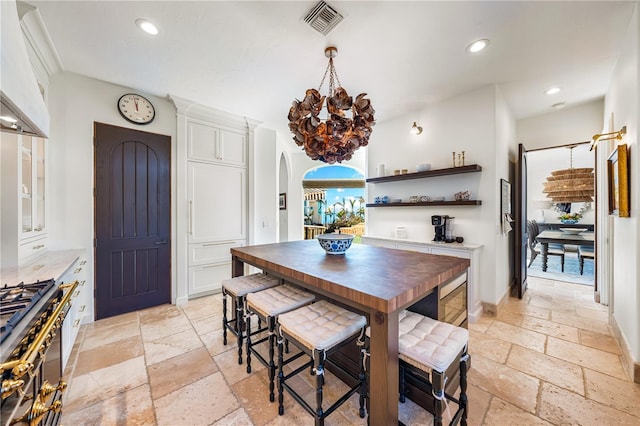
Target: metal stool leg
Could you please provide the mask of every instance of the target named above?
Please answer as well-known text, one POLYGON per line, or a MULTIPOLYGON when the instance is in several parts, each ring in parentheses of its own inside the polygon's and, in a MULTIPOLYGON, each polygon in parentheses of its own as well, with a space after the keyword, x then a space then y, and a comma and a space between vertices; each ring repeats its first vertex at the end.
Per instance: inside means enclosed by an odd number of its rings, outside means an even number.
POLYGON ((443 377, 441 373, 434 371, 431 373, 432 379, 432 392, 434 399, 434 426, 443 426, 443 410, 444 388, 443 377))
POLYGON ((365 407, 365 403, 367 395, 366 365, 366 360, 365 353, 368 351, 363 347, 361 347, 360 352, 360 372, 359 376, 360 382, 360 389, 359 391, 360 395, 359 400, 359 414, 360 418, 364 418, 366 414, 365 407))
POLYGON ((460 404, 462 407, 461 426, 467 426, 468 408, 468 401, 466 393, 467 389, 467 363, 469 359, 469 354, 465 353, 460 362, 460 404))
POLYGON ((243 300, 236 300, 236 320, 237 334, 238 356, 238 364, 241 365, 242 363, 242 355, 243 333, 244 324, 243 317, 243 310, 242 306, 243 300))
POLYGON ((318 351, 314 350, 314 355, 315 363, 314 368, 316 376, 316 406, 315 425, 320 426, 324 425, 324 419, 322 407, 323 395, 324 373, 324 363, 325 351, 318 351))
POLYGON ((274 402, 275 398, 274 392, 275 384, 274 386, 275 373, 276 367, 274 361, 274 347, 276 343, 275 326, 275 316, 267 318, 269 329, 269 381, 269 398, 270 402, 274 402))
POLYGON ((402 404, 406 402, 406 387, 405 385, 406 381, 405 377, 406 371, 405 373, 405 368, 401 365, 399 368, 400 383, 399 384, 399 400, 402 404))
POLYGON ((223 317, 222 321, 223 335, 223 344, 227 346, 227 296, 225 291, 223 289, 223 295, 222 299, 223 307, 223 317))
POLYGON ((279 406, 278 409, 279 415, 283 415, 284 413, 283 400, 284 402, 284 389, 283 382, 284 384, 283 363, 283 346, 282 337, 278 337, 278 391, 279 393, 278 398, 278 402, 279 406))
POLYGON ((247 333, 246 342, 246 357, 247 363, 246 370, 249 375, 251 372, 251 330, 251 316, 247 315, 245 324, 246 324, 247 333))

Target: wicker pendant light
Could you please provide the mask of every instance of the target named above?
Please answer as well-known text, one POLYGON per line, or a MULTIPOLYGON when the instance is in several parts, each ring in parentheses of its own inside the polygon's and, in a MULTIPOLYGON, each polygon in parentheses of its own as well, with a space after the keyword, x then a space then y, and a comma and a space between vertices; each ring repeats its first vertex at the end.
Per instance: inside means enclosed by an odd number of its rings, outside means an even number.
POLYGON ((573 168, 572 161, 572 152, 576 145, 568 147, 570 150, 570 168, 561 170, 553 171, 544 184, 543 192, 555 203, 579 202, 593 202, 595 182, 593 168, 573 168))

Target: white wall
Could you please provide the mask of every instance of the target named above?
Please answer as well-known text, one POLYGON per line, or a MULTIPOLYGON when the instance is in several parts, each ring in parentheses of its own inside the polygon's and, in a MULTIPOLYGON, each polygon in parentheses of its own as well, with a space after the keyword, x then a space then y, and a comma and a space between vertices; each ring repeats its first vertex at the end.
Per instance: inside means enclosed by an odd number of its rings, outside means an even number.
MULTIPOLYGON (((619 327, 624 341, 630 351, 634 362, 640 362, 640 232, 638 221, 640 210, 640 149, 638 145, 640 116, 640 67, 639 63, 640 35, 640 18, 637 4, 632 16, 628 32, 613 74, 612 80, 606 94, 604 111, 605 131, 610 131, 609 126, 618 131, 625 124, 628 132, 621 142, 629 146, 631 218, 608 217, 606 210, 599 211, 599 222, 607 224, 613 252, 611 309, 613 318, 619 327)), ((604 169, 610 149, 609 144, 600 144, 598 150, 598 166, 604 169)))
MULTIPOLYGON (((495 188, 498 188, 499 179, 504 179, 514 184, 509 172, 517 158, 516 129, 515 120, 499 87, 495 87, 495 94, 495 169, 495 188)), ((495 288, 494 299, 482 299, 490 303, 497 303, 508 294, 509 286, 515 277, 513 254, 509 246, 514 247, 515 241, 515 231, 513 230, 506 235, 502 232, 495 232, 495 256, 493 260, 495 267, 495 278, 494 282, 495 288)), ((499 217, 501 212, 501 193, 496 189, 496 194, 493 198, 493 209, 487 209, 487 213, 494 218, 499 217)), ((482 294, 489 298, 490 293, 488 292, 491 281, 487 278, 484 284, 488 289, 482 294)))
MULTIPOLYGON (((91 254, 93 249, 94 223, 94 203, 93 199, 94 171, 93 127, 94 121, 166 135, 172 137, 172 170, 175 171, 175 148, 176 116, 174 106, 166 99, 147 95, 156 108, 156 118, 151 124, 143 126, 136 126, 123 119, 117 111, 116 104, 121 95, 135 90, 69 73, 61 73, 53 75, 50 82, 49 109, 51 120, 49 143, 49 212, 49 249, 84 248, 91 254)), ((93 277, 93 258, 90 254, 88 277, 93 277)), ((175 216, 172 214, 172 239, 175 240, 175 216)), ((175 189, 175 175, 172 175, 172 194, 175 189)), ((175 244, 172 248, 172 260, 175 261, 175 244)), ((175 211, 175 197, 172 197, 172 211, 175 211)), ((93 312, 88 317, 93 318, 93 312)))
MULTIPOLYGON (((185 195, 176 193, 177 174, 176 135, 176 108, 169 99, 146 95, 156 107, 156 119, 147 126, 136 126, 123 119, 116 109, 116 102, 122 94, 136 90, 119 86, 71 73, 58 73, 51 77, 49 103, 52 122, 49 142, 50 222, 49 241, 51 249, 74 248, 86 248, 90 254, 93 249, 94 224, 93 197, 94 173, 93 121, 167 135, 172 138, 172 208, 172 285, 172 300, 186 298, 186 271, 178 274, 176 250, 177 243, 176 226, 177 217, 176 200, 185 195)), ((266 243, 276 241, 277 217, 277 144, 275 131, 258 128, 255 132, 255 141, 252 147, 251 160, 253 164, 250 192, 249 235, 251 243, 266 243)), ((91 261, 88 276, 93 276, 93 262, 91 261)))
POLYGON ((290 196, 289 192, 290 180, 289 166, 286 160, 287 156, 284 152, 281 151, 279 161, 278 184, 278 194, 285 194, 285 209, 280 209, 279 204, 279 197, 278 200, 278 207, 279 211, 278 215, 279 225, 278 241, 281 242, 289 241, 289 233, 288 214, 290 210, 290 196))
POLYGON ((466 242, 483 244, 480 266, 480 297, 485 302, 496 303, 506 294, 508 283, 508 260, 507 237, 501 234, 499 215, 499 178, 508 179, 509 153, 514 150, 515 126, 504 100, 495 86, 488 86, 445 101, 413 114, 376 124, 368 147, 367 176, 375 176, 377 166, 382 163, 389 170, 406 168, 413 172, 417 163, 430 163, 433 169, 452 167, 452 152, 465 151, 465 164, 480 164, 483 172, 387 183, 367 185, 369 204, 377 196, 387 195, 391 198, 405 199, 412 195, 444 196, 450 200, 457 191, 471 190, 472 198, 482 200, 482 206, 367 208, 367 235, 374 237, 392 237, 396 226, 406 227, 408 239, 427 242, 433 240, 434 232, 431 222, 431 215, 448 215, 454 217, 454 234, 465 238, 466 242), (408 132, 414 120, 425 129, 421 135, 415 136, 408 132))
POLYGON ((517 121, 517 142, 524 144, 525 148, 529 150, 552 147, 587 141, 595 134, 601 132, 604 103, 603 99, 598 99, 591 102, 551 112, 537 116, 523 119, 517 121))
POLYGON ((261 244, 275 242, 277 234, 277 216, 278 208, 277 171, 279 159, 277 155, 276 144, 276 133, 272 130, 258 127, 255 131, 254 155, 251 159, 252 166, 251 170, 253 191, 249 190, 253 195, 253 201, 250 205, 254 219, 254 225, 249 228, 255 230, 250 235, 250 244, 261 244))
MULTIPOLYGON (((570 153, 568 148, 548 148, 589 141, 594 134, 601 132, 603 123, 604 99, 597 99, 592 102, 517 121, 516 135, 518 143, 522 143, 526 149, 535 150, 527 153, 527 196, 528 218, 542 222, 544 212, 544 221, 551 223, 559 223, 558 214, 553 208, 551 202, 542 191, 544 182, 551 171, 570 167, 570 153)), ((595 167, 595 153, 589 150, 589 144, 583 144, 573 149, 573 167, 595 167)), ((581 222, 588 224, 595 224, 595 204, 590 209, 586 211, 581 222)), ((584 203, 572 203, 572 212, 577 212, 584 203)))

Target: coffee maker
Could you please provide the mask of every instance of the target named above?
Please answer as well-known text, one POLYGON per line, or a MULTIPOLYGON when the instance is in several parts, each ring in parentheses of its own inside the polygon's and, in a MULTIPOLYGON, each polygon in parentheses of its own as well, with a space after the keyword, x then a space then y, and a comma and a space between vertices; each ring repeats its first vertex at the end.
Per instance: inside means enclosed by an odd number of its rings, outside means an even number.
POLYGON ((438 242, 450 242, 455 241, 451 235, 452 231, 451 226, 451 220, 455 218, 445 215, 433 215, 431 220, 433 225, 435 229, 435 233, 433 241, 438 242))

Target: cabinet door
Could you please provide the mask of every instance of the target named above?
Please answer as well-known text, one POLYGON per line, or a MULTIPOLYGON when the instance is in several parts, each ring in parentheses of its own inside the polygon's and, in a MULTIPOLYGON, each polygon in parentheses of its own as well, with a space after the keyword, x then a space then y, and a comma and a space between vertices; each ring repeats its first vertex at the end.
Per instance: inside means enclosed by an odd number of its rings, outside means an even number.
POLYGON ((189 162, 188 166, 189 206, 189 243, 195 243, 221 241, 240 240, 246 238, 246 170, 241 168, 212 164, 189 162))
POLYGON ((236 132, 222 129, 220 131, 220 143, 219 145, 220 149, 219 156, 226 164, 242 166, 246 166, 247 137, 245 133, 236 132))
POLYGON ((221 159, 219 153, 219 129, 205 124, 194 122, 187 122, 187 128, 188 158, 191 159, 209 161, 220 161, 221 159))
POLYGON ((201 266, 189 267, 189 285, 188 292, 189 296, 196 295, 201 293, 217 291, 221 289, 221 282, 225 279, 231 278, 231 262, 225 263, 201 266))
POLYGON ((214 242, 189 245, 189 266, 194 266, 211 264, 216 263, 227 263, 231 261, 231 248, 240 247, 246 245, 245 241, 232 241, 230 242, 214 242))

